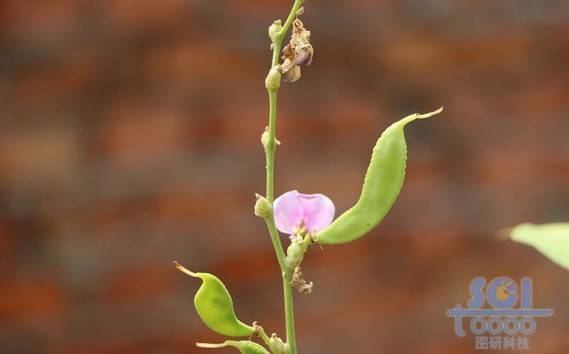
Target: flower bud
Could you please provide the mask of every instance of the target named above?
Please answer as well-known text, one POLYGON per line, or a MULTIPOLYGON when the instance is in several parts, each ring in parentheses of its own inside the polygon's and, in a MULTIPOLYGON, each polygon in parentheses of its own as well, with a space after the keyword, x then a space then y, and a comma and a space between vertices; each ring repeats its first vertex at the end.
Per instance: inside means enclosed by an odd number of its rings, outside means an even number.
POLYGON ((257 199, 255 204, 254 211, 255 215, 262 218, 269 218, 272 212, 272 206, 270 202, 264 197, 259 195, 256 195, 257 199))
POLYGON ((267 127, 262 134, 260 139, 261 143, 265 150, 267 150, 267 149, 269 142, 270 135, 267 127))
POLYGON ((280 71, 278 67, 275 67, 271 68, 265 80, 265 84, 266 88, 270 91, 276 91, 279 89, 281 82, 281 75, 280 71))
POLYGON ((275 20, 268 30, 268 34, 271 39, 272 42, 274 43, 276 40, 277 36, 281 34, 282 30, 282 22, 279 18, 279 20, 275 20))
POLYGON ((274 354, 288 354, 289 352, 288 347, 282 340, 282 339, 277 336, 273 332, 273 334, 269 340, 269 346, 271 350, 274 354))

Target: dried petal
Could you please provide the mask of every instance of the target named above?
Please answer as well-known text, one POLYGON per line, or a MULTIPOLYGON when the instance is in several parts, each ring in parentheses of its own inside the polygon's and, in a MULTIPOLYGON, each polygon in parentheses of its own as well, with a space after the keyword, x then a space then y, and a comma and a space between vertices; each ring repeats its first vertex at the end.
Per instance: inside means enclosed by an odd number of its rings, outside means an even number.
POLYGON ((301 77, 301 70, 300 66, 296 65, 295 64, 292 68, 282 74, 282 80, 285 82, 292 83, 298 81, 301 77))
POLYGON ((289 43, 283 49, 281 58, 283 61, 280 67, 283 81, 288 82, 296 82, 301 76, 300 65, 310 65, 314 55, 314 49, 310 42, 310 33, 299 18, 296 18, 293 23, 292 35, 289 43))

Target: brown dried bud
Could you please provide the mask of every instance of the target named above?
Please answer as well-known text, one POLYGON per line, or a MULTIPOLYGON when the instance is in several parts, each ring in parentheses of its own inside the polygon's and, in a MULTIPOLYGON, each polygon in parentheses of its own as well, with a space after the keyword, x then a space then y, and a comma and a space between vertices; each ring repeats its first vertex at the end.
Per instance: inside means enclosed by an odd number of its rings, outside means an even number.
POLYGON ((291 285, 300 292, 298 293, 305 294, 309 294, 312 292, 313 286, 313 282, 306 282, 306 281, 303 277, 300 266, 297 266, 294 270, 294 272, 292 278, 291 285))

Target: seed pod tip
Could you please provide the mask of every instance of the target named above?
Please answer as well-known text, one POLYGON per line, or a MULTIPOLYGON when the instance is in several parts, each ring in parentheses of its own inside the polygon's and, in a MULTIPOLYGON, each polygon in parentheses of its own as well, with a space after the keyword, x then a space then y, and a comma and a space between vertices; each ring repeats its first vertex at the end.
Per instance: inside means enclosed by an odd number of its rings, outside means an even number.
POLYGON ((193 272, 189 270, 180 264, 176 261, 173 262, 173 263, 176 269, 177 269, 185 274, 195 278, 201 278, 198 273, 193 272))
POLYGON ((444 106, 441 106, 440 108, 434 111, 428 113, 422 114, 418 113, 416 114, 416 118, 421 119, 425 119, 439 114, 444 110, 444 106))

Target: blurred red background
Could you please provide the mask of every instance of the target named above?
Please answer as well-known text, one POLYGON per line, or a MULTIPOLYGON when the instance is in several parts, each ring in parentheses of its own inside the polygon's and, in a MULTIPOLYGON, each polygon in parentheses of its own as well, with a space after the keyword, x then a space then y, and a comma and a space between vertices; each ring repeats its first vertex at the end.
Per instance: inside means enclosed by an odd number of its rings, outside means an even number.
MULTIPOLYGON (((264 156, 258 139, 267 121, 267 99, 263 83, 270 59, 267 27, 274 19, 287 15, 290 1, 134 0, 3 0, 0 9, 0 354, 203 353, 193 345, 195 341, 221 341, 200 322, 191 303, 199 282, 173 270, 173 259, 197 271, 211 271, 224 280, 234 297, 238 314, 245 322, 260 321, 268 330, 284 334, 280 276, 263 222, 251 214, 255 193, 264 191, 264 156)), ((297 325, 300 353, 474 353, 473 337, 457 338, 445 310, 468 301, 468 284, 475 276, 532 276, 535 306, 554 308, 555 317, 538 320, 538 331, 529 339, 533 354, 565 353, 569 352, 569 274, 528 247, 499 240, 495 231, 524 221, 543 222, 569 220, 569 4, 566 0, 403 0, 307 1, 303 20, 311 32, 317 56, 297 84, 283 86, 280 94, 276 194, 293 189, 331 196, 340 213, 356 200, 372 146, 381 131, 402 116, 446 106, 443 115, 408 127, 409 159, 406 184, 398 202, 383 224, 366 238, 348 245, 311 249, 303 268, 306 278, 316 283, 311 296, 296 296, 297 325)))

